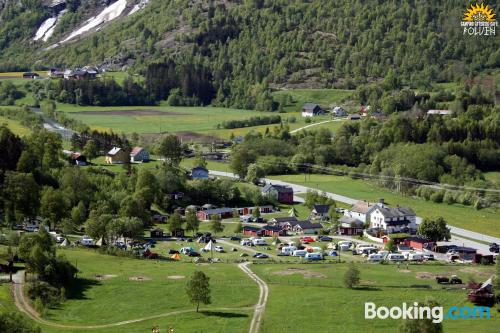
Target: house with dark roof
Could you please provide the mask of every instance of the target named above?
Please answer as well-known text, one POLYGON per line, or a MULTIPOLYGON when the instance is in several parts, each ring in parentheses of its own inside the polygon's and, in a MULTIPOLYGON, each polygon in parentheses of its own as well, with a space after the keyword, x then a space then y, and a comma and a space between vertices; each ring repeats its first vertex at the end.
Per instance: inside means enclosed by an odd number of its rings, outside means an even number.
POLYGON ((70 156, 70 162, 72 165, 81 166, 85 166, 88 164, 85 156, 78 152, 72 152, 70 156))
POLYGON ((191 170, 191 175, 192 179, 208 179, 209 177, 209 172, 206 168, 197 166, 199 167, 196 167, 191 170))
POLYGON ((318 232, 324 227, 319 223, 315 223, 308 221, 299 221, 295 223, 294 222, 291 230, 296 234, 318 234, 318 232))
POLYGON ((263 232, 265 236, 273 237, 286 236, 286 231, 283 227, 277 226, 267 225, 263 227, 262 228, 263 232))
POLYGON ((277 202, 287 204, 293 204, 293 197, 294 193, 293 189, 289 186, 280 185, 266 184, 261 191, 262 195, 277 201, 277 202))
POLYGON ((339 235, 355 236, 362 235, 364 227, 364 223, 358 219, 348 216, 343 216, 338 219, 339 225, 339 235))
POLYGON ((264 232, 261 228, 250 226, 244 226, 242 229, 242 233, 246 236, 261 236, 265 233, 264 232))
POLYGON ((376 204, 367 212, 367 220, 370 224, 370 228, 376 228, 384 231, 389 234, 394 233, 413 233, 416 229, 416 215, 410 208, 397 206, 393 208, 380 204, 376 204))
POLYGON ((319 105, 312 103, 305 103, 302 108, 301 113, 302 111, 302 117, 313 117, 319 115, 323 113, 323 111, 319 105))
POLYGON ((322 204, 314 204, 312 209, 310 217, 313 219, 328 220, 329 217, 328 214, 330 207, 330 205, 322 204))
POLYGON ((132 163, 136 163, 149 162, 150 158, 150 155, 148 151, 141 147, 134 147, 131 152, 130 155, 130 160, 132 163))
POLYGON ((285 217, 276 217, 269 220, 268 222, 270 225, 283 226, 287 223, 290 222, 298 222, 298 220, 296 217, 292 216, 289 216, 285 217))

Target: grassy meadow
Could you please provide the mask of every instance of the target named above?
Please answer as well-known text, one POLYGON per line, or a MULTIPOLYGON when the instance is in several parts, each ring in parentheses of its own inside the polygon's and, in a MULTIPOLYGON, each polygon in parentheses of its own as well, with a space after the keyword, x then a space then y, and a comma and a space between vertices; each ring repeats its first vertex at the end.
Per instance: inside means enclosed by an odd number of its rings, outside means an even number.
POLYGON ((491 208, 476 210, 469 206, 465 206, 457 204, 449 205, 442 203, 436 203, 419 198, 404 196, 362 180, 354 180, 347 176, 317 175, 313 174, 307 177, 307 181, 304 181, 304 176, 299 174, 291 175, 270 176, 271 179, 277 179, 288 182, 311 187, 324 191, 331 192, 362 200, 369 200, 376 201, 383 197, 387 203, 394 206, 398 204, 402 206, 407 206, 412 208, 418 216, 432 218, 440 216, 444 217, 449 224, 458 227, 498 237, 500 236, 500 232, 498 229, 498 211, 491 208))
MULTIPOLYGON (((482 281, 488 278, 494 271, 494 267, 470 267, 443 265, 417 264, 399 268, 395 265, 367 264, 358 264, 361 279, 360 288, 353 290, 343 287, 343 275, 347 268, 348 264, 271 265, 252 265, 251 269, 269 284, 269 299, 262 328, 262 332, 395 332, 403 320, 368 320, 364 319, 364 302, 373 302, 380 306, 400 306, 404 302, 411 303, 432 298, 438 301, 446 310, 451 306, 472 306, 466 299, 467 291, 459 287, 448 288, 438 285, 433 276, 456 274, 465 281, 471 279, 482 281), (287 320, 282 320, 285 312, 287 320)), ((497 332, 499 322, 497 310, 491 309, 492 319, 464 320, 445 320, 443 324, 445 332, 468 332, 472 330, 483 332, 497 332)))
POLYGON ((307 102, 316 103, 326 110, 330 109, 330 104, 335 103, 339 103, 351 97, 354 91, 355 90, 335 89, 294 89, 290 90, 282 90, 273 92, 273 96, 279 100, 279 95, 289 95, 292 99, 292 103, 284 108, 287 112, 299 112, 303 104, 307 102))
POLYGON ((18 135, 19 136, 25 136, 31 133, 30 129, 24 126, 18 121, 6 118, 7 117, 0 116, 0 125, 5 124, 13 133, 18 135))

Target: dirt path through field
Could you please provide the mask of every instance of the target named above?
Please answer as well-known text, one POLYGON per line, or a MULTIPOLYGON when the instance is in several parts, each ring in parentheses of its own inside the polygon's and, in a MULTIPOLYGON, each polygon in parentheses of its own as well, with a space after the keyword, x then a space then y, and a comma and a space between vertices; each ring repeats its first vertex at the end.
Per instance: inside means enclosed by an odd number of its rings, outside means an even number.
POLYGON ((259 286, 260 291, 259 300, 255 307, 254 314, 250 326, 249 333, 257 333, 259 332, 265 310, 265 307, 267 302, 269 290, 268 291, 268 286, 265 281, 264 281, 248 268, 249 262, 245 262, 247 263, 242 263, 237 266, 246 273, 250 278, 256 282, 259 286))
MULTIPOLYGON (((82 329, 82 330, 107 328, 132 324, 155 319, 188 313, 195 312, 195 309, 188 309, 169 312, 131 320, 122 321, 114 323, 97 325, 69 325, 52 322, 41 318, 38 312, 34 309, 26 298, 24 292, 24 271, 20 271, 15 275, 13 277, 14 282, 12 285, 12 293, 16 307, 34 321, 43 325, 65 329, 82 329)), ((251 310, 255 307, 242 307, 238 308, 210 308, 209 311, 236 311, 251 310)))

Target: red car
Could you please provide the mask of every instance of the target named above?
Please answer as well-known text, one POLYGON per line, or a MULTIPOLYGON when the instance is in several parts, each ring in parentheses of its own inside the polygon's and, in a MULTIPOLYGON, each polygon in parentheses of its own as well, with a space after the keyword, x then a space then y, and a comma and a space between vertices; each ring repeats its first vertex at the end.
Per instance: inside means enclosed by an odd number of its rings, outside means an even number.
POLYGON ((300 239, 302 243, 312 243, 316 241, 311 237, 301 237, 300 239))

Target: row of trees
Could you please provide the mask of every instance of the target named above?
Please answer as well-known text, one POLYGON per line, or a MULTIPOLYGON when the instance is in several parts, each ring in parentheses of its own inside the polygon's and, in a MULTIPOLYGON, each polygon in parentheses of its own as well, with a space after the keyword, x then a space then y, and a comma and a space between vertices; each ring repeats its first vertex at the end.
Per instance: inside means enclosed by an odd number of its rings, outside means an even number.
POLYGON ((271 116, 253 117, 243 120, 234 120, 226 121, 222 123, 221 127, 225 129, 230 129, 248 127, 263 125, 277 124, 281 123, 281 117, 277 115, 275 116, 271 116))

